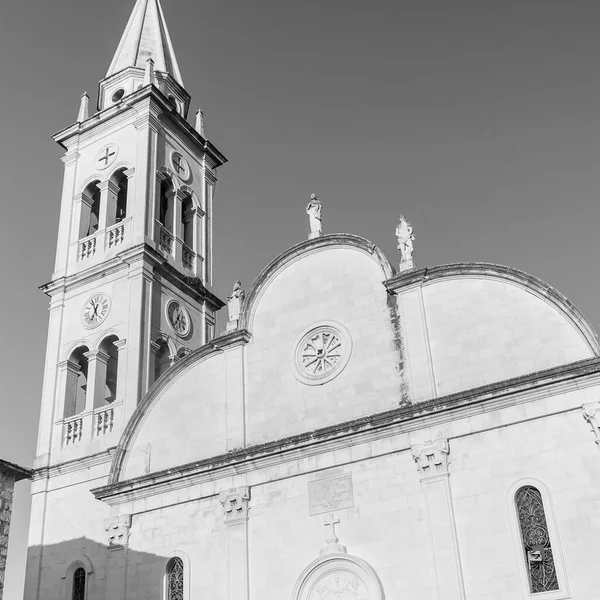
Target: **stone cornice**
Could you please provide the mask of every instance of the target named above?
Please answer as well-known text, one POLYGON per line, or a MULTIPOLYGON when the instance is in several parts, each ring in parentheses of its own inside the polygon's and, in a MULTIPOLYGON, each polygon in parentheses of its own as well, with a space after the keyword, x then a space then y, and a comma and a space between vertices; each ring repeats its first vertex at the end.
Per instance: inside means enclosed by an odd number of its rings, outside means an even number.
POLYGON ((241 327, 251 329, 251 323, 255 306, 267 284, 276 274, 288 264, 293 262, 303 255, 328 247, 353 247, 366 253, 374 258, 381 268, 383 277, 388 279, 394 275, 394 269, 380 249, 364 238, 351 234, 337 233, 339 234, 329 234, 301 242, 291 247, 274 259, 258 276, 247 293, 245 300, 242 305, 239 319, 241 327))
POLYGON ((33 474, 33 470, 28 468, 22 467, 14 463, 4 460, 0 459, 0 472, 10 477, 16 481, 20 481, 24 479, 31 479, 33 474))
POLYGON ((427 285, 445 278, 470 277, 486 278, 510 282, 528 291, 551 305, 566 317, 580 333, 588 345, 590 349, 596 356, 600 355, 600 343, 598 335, 590 323, 580 310, 562 294, 557 290, 543 281, 518 269, 491 263, 457 263, 427 268, 417 269, 400 273, 384 282, 385 287, 392 293, 397 293, 407 288, 427 285))
POLYGON ((153 268, 169 282, 195 301, 201 303, 206 302, 212 311, 217 311, 226 304, 203 285, 199 279, 186 276, 181 273, 170 264, 148 244, 142 243, 122 251, 113 258, 75 274, 59 278, 43 285, 38 288, 51 298, 58 293, 63 293, 84 286, 99 279, 127 269, 136 262, 143 261, 153 268))
MULTIPOLYGON (((76 123, 58 132, 51 137, 65 150, 69 150, 67 144, 75 135, 81 137, 99 127, 114 127, 113 119, 118 116, 122 119, 139 119, 139 105, 143 100, 154 102, 161 113, 161 120, 172 126, 177 133, 184 133, 187 140, 193 144, 195 153, 209 156, 213 167, 219 167, 227 162, 227 158, 219 151, 217 147, 198 133, 169 103, 167 99, 156 86, 149 84, 127 97, 121 102, 95 114, 85 121, 76 123)), ((92 133, 96 136, 96 130, 92 133)))
POLYGON ((115 446, 99 453, 63 462, 34 469, 33 474, 33 481, 50 478, 86 469, 111 462, 115 452, 115 446))
MULTIPOLYGON (((91 490, 97 498, 115 504, 177 488, 188 487, 204 481, 221 479, 313 455, 353 446, 377 439, 394 437, 407 432, 438 425, 524 403, 559 393, 574 386, 574 380, 578 380, 577 387, 600 384, 600 359, 594 358, 495 383, 424 402, 391 410, 308 432, 238 450, 124 481, 118 481, 128 442, 133 438, 137 426, 150 404, 148 399, 154 387, 138 407, 127 427, 128 435, 124 434, 115 455, 108 485, 91 490)), ((171 371, 179 367, 203 348, 174 365, 171 371)), ((212 353, 206 351, 205 357, 212 353)))

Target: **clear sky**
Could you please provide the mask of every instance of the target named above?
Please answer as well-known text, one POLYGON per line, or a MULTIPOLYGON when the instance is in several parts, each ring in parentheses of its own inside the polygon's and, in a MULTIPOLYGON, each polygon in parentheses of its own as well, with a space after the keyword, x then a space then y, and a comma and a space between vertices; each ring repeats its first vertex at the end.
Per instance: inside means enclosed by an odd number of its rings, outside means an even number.
MULTIPOLYGON (((420 267, 459 261, 489 261, 513 266, 534 274, 561 290, 600 328, 599 285, 597 272, 600 177, 600 3, 596 0, 294 0, 162 0, 186 88, 206 114, 206 133, 231 161, 220 170, 215 202, 215 291, 224 298, 237 278, 248 288, 262 267, 283 250, 307 236, 305 206, 312 191, 323 201, 324 231, 358 233, 380 246, 393 262, 398 262, 394 231, 399 213, 406 213, 415 230, 415 259, 420 267)), ((2 315, 0 457, 30 466, 33 458, 47 327, 47 300, 36 287, 49 280, 52 270, 62 178, 61 152, 49 136, 76 120, 79 97, 86 89, 95 96, 98 81, 104 76, 135 0, 30 0, 3 3, 0 24, 0 179, 3 183, 0 234, 1 311, 2 315)), ((5 597, 17 600, 21 595, 29 504, 27 484, 18 484, 5 597)))

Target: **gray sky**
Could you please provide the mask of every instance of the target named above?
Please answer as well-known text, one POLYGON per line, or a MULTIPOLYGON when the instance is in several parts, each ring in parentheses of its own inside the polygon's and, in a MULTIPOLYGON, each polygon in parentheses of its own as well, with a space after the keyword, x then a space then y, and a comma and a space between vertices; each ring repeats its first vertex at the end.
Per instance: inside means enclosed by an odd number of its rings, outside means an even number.
MULTIPOLYGON (((600 220, 600 82, 600 4, 595 0, 370 0, 162 0, 186 88, 206 115, 206 134, 231 160, 219 173, 214 219, 216 292, 223 298, 239 278, 247 288, 265 264, 292 244, 306 238, 305 206, 313 190, 324 203, 324 231, 356 233, 372 240, 396 263, 394 227, 400 213, 406 214, 416 230, 415 259, 420 267, 459 261, 488 261, 514 266, 538 276, 562 291, 600 328, 597 227, 600 220)), ((36 286, 48 281, 52 271, 62 177, 61 151, 48 137, 76 120, 79 96, 86 90, 94 95, 120 39, 135 0, 31 0, 3 3, 0 24, 0 79, 2 87, 0 122, 0 177, 3 182, 0 269, 5 286, 0 298, 5 342, 0 351, 1 400, 0 457, 32 465, 47 326, 47 302, 36 286)), ((27 484, 18 485, 5 598, 19 598, 23 575, 28 513, 27 484)))

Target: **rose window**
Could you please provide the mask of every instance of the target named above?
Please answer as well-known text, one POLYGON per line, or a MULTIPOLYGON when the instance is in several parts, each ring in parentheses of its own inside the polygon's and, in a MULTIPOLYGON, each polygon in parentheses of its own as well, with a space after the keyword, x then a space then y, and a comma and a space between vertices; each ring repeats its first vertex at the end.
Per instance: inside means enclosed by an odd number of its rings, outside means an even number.
POLYGON ((313 375, 317 375, 321 373, 327 373, 334 369, 341 357, 342 347, 342 342, 334 332, 330 331, 320 331, 308 339, 301 353, 302 361, 302 365, 306 371, 313 375))
POLYGON ((312 327, 301 335, 295 346, 293 361, 297 379, 305 384, 314 385, 325 383, 335 377, 343 370, 350 356, 351 344, 349 333, 340 325, 336 323, 335 325, 327 323, 312 327))

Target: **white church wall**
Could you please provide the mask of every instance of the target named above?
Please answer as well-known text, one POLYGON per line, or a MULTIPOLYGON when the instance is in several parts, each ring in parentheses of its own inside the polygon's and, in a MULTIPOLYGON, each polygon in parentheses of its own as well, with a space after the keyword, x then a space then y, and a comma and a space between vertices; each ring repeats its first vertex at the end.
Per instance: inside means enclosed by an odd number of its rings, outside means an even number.
POLYGON ((247 348, 247 443, 253 444, 283 437, 372 413, 394 408, 401 401, 401 381, 398 369, 399 355, 393 344, 393 333, 381 268, 373 258, 356 249, 333 247, 303 255, 280 271, 267 285, 258 301, 251 325, 252 339, 247 348), (352 340, 352 355, 344 370, 334 379, 323 385, 307 385, 297 380, 292 365, 292 355, 299 337, 303 331, 324 321, 335 321, 348 330, 352 340))
POLYGON ((589 346, 571 323, 550 304, 517 286, 507 282, 462 277, 454 279, 445 279, 423 287, 423 298, 427 322, 436 392, 439 396, 546 369, 593 356, 589 346))
POLYGON ((224 401, 226 392, 225 359, 221 353, 192 366, 174 380, 170 386, 166 388, 146 416, 132 445, 131 455, 127 459, 122 477, 126 479, 208 457, 222 454, 227 450, 226 405, 224 401))

